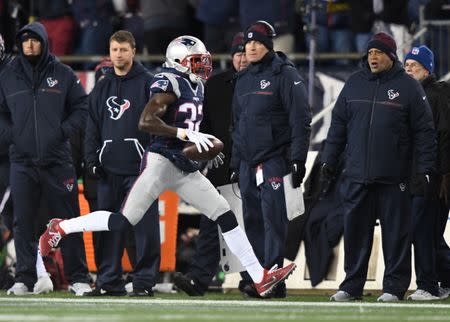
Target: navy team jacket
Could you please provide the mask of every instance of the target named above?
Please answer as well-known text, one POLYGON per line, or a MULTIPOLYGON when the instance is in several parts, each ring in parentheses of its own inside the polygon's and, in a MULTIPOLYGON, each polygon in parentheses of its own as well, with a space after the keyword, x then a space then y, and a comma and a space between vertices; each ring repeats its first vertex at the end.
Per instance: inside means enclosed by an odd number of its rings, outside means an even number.
POLYGON ((237 169, 241 160, 253 166, 278 155, 284 155, 289 160, 305 161, 309 147, 311 112, 308 103, 308 99, 304 83, 294 65, 280 52, 275 53, 269 52, 259 63, 253 64, 238 74, 233 100, 234 125, 233 136, 233 148, 231 168, 237 169))
POLYGON ((22 49, 20 38, 23 33, 32 31, 38 35, 42 44, 42 53, 38 62, 34 67, 27 61, 21 52, 9 65, 5 66, 0 82, 0 138, 1 144, 10 145, 10 158, 12 162, 18 162, 41 166, 56 164, 72 163, 69 139, 84 124, 86 117, 87 103, 86 94, 80 82, 72 70, 67 66, 61 63, 49 52, 47 34, 42 24, 36 22, 26 26, 19 31, 16 39, 19 49, 22 49))
POLYGON ((355 182, 364 183, 376 182, 389 184, 404 182, 409 178, 412 164, 413 152, 416 156, 418 173, 425 174, 431 174, 434 170, 436 154, 436 140, 431 110, 421 85, 404 71, 399 61, 390 70, 376 74, 372 74, 366 62, 365 68, 351 75, 345 84, 338 98, 332 113, 332 119, 321 161, 336 165, 340 154, 345 148, 346 169, 344 174, 355 182))

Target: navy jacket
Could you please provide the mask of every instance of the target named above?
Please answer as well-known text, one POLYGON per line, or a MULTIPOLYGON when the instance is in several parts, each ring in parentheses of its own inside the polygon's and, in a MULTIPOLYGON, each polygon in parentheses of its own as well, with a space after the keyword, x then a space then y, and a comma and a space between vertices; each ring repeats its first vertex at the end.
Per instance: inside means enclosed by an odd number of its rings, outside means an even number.
POLYGON ((304 83, 297 70, 284 54, 270 52, 258 63, 252 64, 238 74, 233 100, 234 125, 233 136, 233 150, 231 166, 234 170, 239 168, 239 160, 244 161, 252 166, 256 165, 275 156, 284 155, 291 161, 296 160, 305 162, 309 146, 311 114, 304 83))
POLYGON ((0 78, 0 128, 2 128, 0 140, 3 144, 10 144, 10 157, 12 162, 22 162, 34 165, 45 166, 54 163, 72 163, 69 139, 85 122, 87 103, 85 91, 73 71, 67 66, 61 63, 49 52, 47 34, 44 27, 38 22, 34 22, 21 29, 17 35, 17 43, 20 50, 22 49, 20 38, 23 33, 31 31, 35 32, 41 40, 42 46, 42 53, 37 64, 33 67, 25 58, 22 52, 7 66, 5 72, 9 76, 0 78))
POLYGON ((89 96, 89 109, 85 142, 86 163, 91 164, 100 163, 107 172, 118 175, 139 175, 140 163, 146 146, 150 140, 150 134, 139 131, 138 124, 140 116, 150 96, 150 87, 153 76, 138 62, 134 61, 131 69, 126 76, 116 76, 113 70, 98 82, 89 96))
POLYGON ((322 161, 335 165, 341 152, 346 148, 346 176, 359 183, 398 183, 407 181, 410 176, 413 156, 416 152, 418 174, 431 174, 434 170, 436 147, 435 134, 431 110, 421 85, 405 73, 399 61, 390 70, 377 74, 372 74, 368 66, 350 76, 340 94, 333 110, 331 124, 328 134, 322 161))

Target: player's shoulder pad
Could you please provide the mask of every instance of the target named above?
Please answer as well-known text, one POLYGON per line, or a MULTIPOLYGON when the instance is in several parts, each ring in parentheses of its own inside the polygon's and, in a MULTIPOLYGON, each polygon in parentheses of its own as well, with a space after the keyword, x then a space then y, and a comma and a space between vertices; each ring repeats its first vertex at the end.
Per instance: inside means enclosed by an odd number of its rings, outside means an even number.
POLYGON ((159 73, 155 75, 152 81, 152 83, 150 87, 152 89, 158 89, 163 92, 173 92, 179 98, 181 95, 177 78, 179 78, 179 76, 172 73, 162 72, 164 73, 159 73))

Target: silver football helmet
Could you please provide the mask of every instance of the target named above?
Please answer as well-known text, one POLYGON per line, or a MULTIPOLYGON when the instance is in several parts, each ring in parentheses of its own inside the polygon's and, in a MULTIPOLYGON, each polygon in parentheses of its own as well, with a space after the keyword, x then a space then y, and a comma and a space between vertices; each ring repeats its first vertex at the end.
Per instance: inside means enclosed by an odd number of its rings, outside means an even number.
POLYGON ((188 74, 191 81, 193 82, 206 81, 210 75, 212 70, 212 65, 211 56, 202 41, 195 37, 186 35, 175 38, 168 46, 166 52, 166 60, 164 65, 165 67, 174 68, 180 72, 188 74))

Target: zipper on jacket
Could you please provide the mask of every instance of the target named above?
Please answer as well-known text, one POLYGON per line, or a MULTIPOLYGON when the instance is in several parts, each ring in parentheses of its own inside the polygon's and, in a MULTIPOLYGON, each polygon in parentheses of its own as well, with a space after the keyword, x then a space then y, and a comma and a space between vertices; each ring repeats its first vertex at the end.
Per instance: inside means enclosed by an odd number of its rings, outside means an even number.
POLYGON ((40 141, 39 139, 38 132, 37 113, 37 95, 36 90, 37 86, 36 81, 36 72, 34 68, 33 69, 33 83, 32 87, 33 97, 33 106, 34 116, 35 132, 36 146, 37 158, 39 162, 41 159, 40 141))
POLYGON ((371 154, 372 131, 372 128, 374 113, 376 101, 379 85, 379 79, 377 79, 377 81, 373 98, 372 102, 370 120, 369 125, 369 129, 367 143, 367 148, 366 159, 365 180, 364 180, 368 185, 368 177, 370 168, 371 154))

